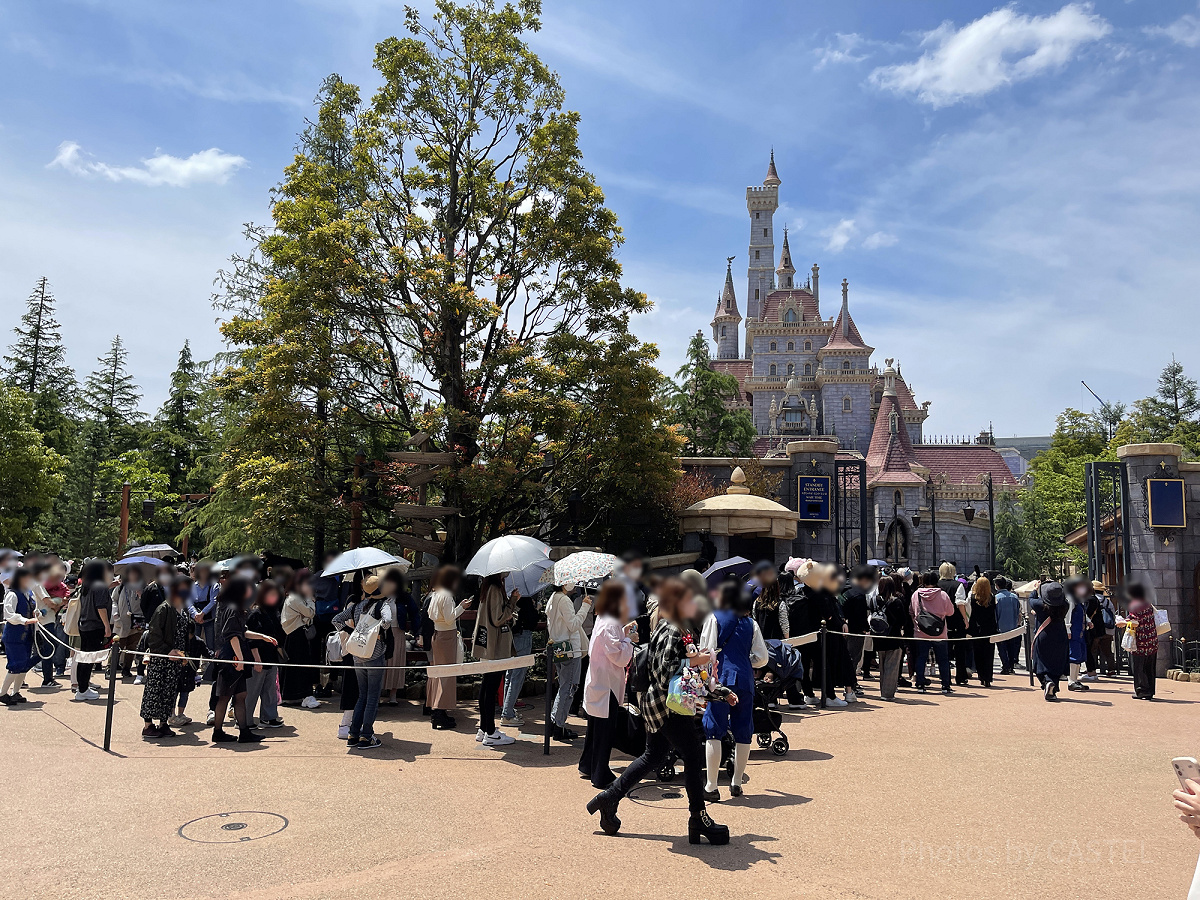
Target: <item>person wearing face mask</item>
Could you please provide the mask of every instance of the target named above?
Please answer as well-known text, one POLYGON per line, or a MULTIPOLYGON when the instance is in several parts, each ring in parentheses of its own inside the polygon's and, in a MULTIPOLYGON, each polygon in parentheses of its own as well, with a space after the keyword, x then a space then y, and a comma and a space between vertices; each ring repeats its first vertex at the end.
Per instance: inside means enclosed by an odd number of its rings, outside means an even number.
MULTIPOLYGON (((649 593, 642 581, 644 569, 644 559, 642 554, 635 550, 628 550, 622 556, 622 567, 618 579, 625 588, 629 614, 633 620, 642 620, 639 624, 639 630, 648 630, 648 621, 644 617, 648 616, 647 602, 649 593)), ((643 639, 649 634, 642 634, 643 639)))
POLYGON ((113 588, 111 595, 112 605, 112 621, 114 642, 118 649, 125 652, 120 654, 120 675, 124 678, 130 677, 136 649, 144 631, 142 620, 141 598, 143 587, 140 570, 135 564, 126 567, 119 577, 119 584, 113 588))
MULTIPOLYGON (((695 650, 695 640, 685 624, 695 615, 695 601, 690 591, 678 579, 668 578, 659 590, 658 621, 648 651, 649 688, 641 698, 640 707, 647 734, 646 751, 628 766, 611 786, 594 797, 586 806, 589 815, 599 812, 601 829, 613 836, 620 831, 621 822, 617 815, 619 803, 645 777, 662 767, 672 749, 683 760, 689 811, 688 838, 691 844, 700 844, 704 838, 714 845, 729 843, 729 829, 713 821, 706 811, 704 795, 705 759, 701 735, 694 716, 674 711, 668 706, 669 685, 685 664, 695 667, 707 666, 711 659, 707 653, 695 652, 689 656, 688 649, 695 650)), ((724 702, 735 707, 739 701, 738 695, 726 685, 713 681, 708 686, 709 702, 724 702)))
MULTIPOLYGON (((559 647, 565 652, 579 652, 586 649, 586 638, 583 632, 583 622, 591 611, 591 598, 585 596, 578 612, 570 595, 576 589, 574 584, 556 585, 554 591, 547 603, 546 612, 549 645, 559 647)), ((558 689, 552 707, 552 735, 557 740, 568 743, 579 735, 565 727, 571 703, 580 675, 580 657, 564 657, 555 661, 555 672, 558 682, 558 689)))
POLYGON ((170 726, 176 699, 179 693, 179 681, 185 662, 189 622, 186 611, 186 590, 172 590, 169 601, 158 606, 147 625, 146 651, 154 655, 149 659, 140 712, 144 725, 142 736, 147 739, 174 737, 175 733, 170 726))
POLYGON ((1087 660, 1088 634, 1091 624, 1086 615, 1087 605, 1092 593, 1090 583, 1081 576, 1073 576, 1064 585, 1068 599, 1068 611, 1066 619, 1068 635, 1068 653, 1069 671, 1067 689, 1073 692, 1089 691, 1089 687, 1080 680, 1081 667, 1087 660))
POLYGON ((280 689, 283 705, 311 709, 318 709, 321 705, 314 692, 316 669, 305 667, 313 661, 311 643, 316 633, 315 621, 316 609, 309 569, 301 569, 293 575, 290 587, 282 607, 281 625, 285 635, 283 646, 290 665, 280 670, 280 689))
POLYGON ((6 658, 6 673, 0 693, 0 703, 11 705, 23 703, 27 700, 19 691, 35 661, 33 633, 37 621, 32 589, 35 582, 33 571, 29 568, 21 568, 14 571, 9 581, 9 588, 5 594, 3 603, 4 619, 3 635, 6 658))
POLYGON ((272 641, 254 640, 249 644, 255 664, 247 681, 246 714, 248 721, 253 725, 256 711, 261 704, 258 720, 262 728, 279 728, 284 724, 278 713, 279 696, 277 679, 279 656, 278 648, 287 639, 281 623, 281 591, 275 582, 268 580, 258 584, 254 601, 246 620, 246 629, 271 637, 272 641))
MULTIPOLYGON (((154 579, 143 588, 140 599, 140 616, 136 618, 136 623, 144 634, 145 623, 148 623, 157 607, 169 599, 171 586, 175 576, 174 569, 168 564, 164 562, 157 570, 154 579)), ((135 685, 144 684, 145 670, 145 660, 140 655, 137 659, 135 685)))
MULTIPOLYGON (((191 587, 191 594, 187 606, 188 615, 192 618, 201 638, 211 651, 216 645, 216 613, 219 585, 213 580, 210 565, 206 562, 200 562, 191 570, 195 580, 191 587)), ((207 678, 212 679, 212 667, 208 666, 205 674, 207 678)))
POLYGON ((214 712, 212 742, 217 743, 229 742, 252 743, 261 741, 263 737, 251 730, 246 705, 248 670, 252 663, 249 652, 249 641, 275 642, 274 637, 248 630, 246 626, 247 607, 251 591, 250 585, 240 578, 232 578, 222 592, 218 610, 219 640, 217 675, 215 683, 216 699, 214 712), (228 708, 232 704, 241 733, 236 737, 223 731, 223 725, 228 708))

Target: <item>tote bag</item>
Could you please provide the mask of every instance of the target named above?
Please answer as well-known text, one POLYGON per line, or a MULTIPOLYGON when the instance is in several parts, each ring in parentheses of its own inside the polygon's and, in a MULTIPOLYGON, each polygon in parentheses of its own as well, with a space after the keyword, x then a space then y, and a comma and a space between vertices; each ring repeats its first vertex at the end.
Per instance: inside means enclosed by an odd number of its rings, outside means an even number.
POLYGON ((337 628, 326 637, 326 661, 327 665, 336 665, 341 664, 342 660, 346 654, 345 646, 347 637, 346 633, 337 628))
POLYGON ((1154 617, 1157 635, 1161 636, 1170 632, 1171 628, 1167 611, 1155 608, 1154 617))
POLYGON ((376 643, 378 639, 381 620, 372 616, 364 611, 359 614, 354 631, 347 637, 345 649, 347 653, 357 658, 369 660, 374 654, 376 643))
POLYGON ((668 689, 667 704, 668 709, 678 714, 686 716, 692 716, 696 714, 698 700, 704 693, 704 687, 698 671, 691 668, 685 661, 676 675, 671 678, 668 689))

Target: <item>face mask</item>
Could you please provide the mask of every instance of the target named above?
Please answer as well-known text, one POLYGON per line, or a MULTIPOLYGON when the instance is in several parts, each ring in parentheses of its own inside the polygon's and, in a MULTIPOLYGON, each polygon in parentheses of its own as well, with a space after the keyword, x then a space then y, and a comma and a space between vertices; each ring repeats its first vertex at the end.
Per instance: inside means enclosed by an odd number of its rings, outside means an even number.
POLYGON ((636 580, 640 578, 642 574, 642 567, 637 565, 632 565, 626 568, 625 573, 631 580, 636 580))

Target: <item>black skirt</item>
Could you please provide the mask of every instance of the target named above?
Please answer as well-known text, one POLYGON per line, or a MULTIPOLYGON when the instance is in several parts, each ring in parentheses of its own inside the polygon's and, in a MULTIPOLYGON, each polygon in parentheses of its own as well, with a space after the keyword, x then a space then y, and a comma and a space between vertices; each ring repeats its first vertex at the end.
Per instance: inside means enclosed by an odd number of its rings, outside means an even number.
POLYGON ((241 671, 236 670, 233 662, 220 661, 216 666, 216 692, 219 697, 232 697, 247 690, 247 665, 244 665, 241 671))

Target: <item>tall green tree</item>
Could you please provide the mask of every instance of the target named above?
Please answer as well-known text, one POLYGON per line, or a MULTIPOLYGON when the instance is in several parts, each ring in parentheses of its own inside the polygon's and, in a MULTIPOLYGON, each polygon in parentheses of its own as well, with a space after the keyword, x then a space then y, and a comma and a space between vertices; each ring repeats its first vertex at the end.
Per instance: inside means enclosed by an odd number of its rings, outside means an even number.
POLYGON ((737 380, 733 376, 715 371, 711 366, 708 342, 698 331, 688 344, 686 363, 676 372, 676 383, 671 393, 670 404, 673 421, 679 426, 686 440, 685 453, 690 456, 749 456, 757 434, 750 412, 732 407, 739 395, 737 380))
MULTIPOLYGON (((430 494, 459 512, 445 518, 447 559, 462 560, 496 530, 530 527, 561 506, 563 487, 593 459, 593 469, 630 479, 618 463, 636 446, 586 439, 614 350, 636 363, 630 374, 643 383, 642 361, 655 353, 628 333, 629 317, 650 307, 644 295, 622 285, 616 251, 623 237, 600 189, 581 163, 577 113, 564 111, 562 86, 526 44, 524 34, 539 29, 540 3, 530 0, 498 6, 489 0, 460 4, 439 0, 429 22, 411 8, 405 15, 410 37, 383 40, 374 61, 383 83, 367 104, 360 102, 357 89, 331 78, 316 119, 275 197, 272 228, 256 248, 268 277, 253 291, 254 307, 226 323, 225 334, 240 351, 273 344, 280 371, 296 369, 309 353, 319 359, 298 383, 311 400, 299 425, 307 452, 281 468, 290 477, 305 471, 305 485, 344 480, 340 430, 393 446, 417 431, 430 435, 426 449, 451 454, 430 494)), ((650 434, 661 450, 675 440, 654 401, 613 409, 623 434, 650 434)), ((646 484, 669 484, 679 472, 665 453, 645 457, 660 467, 643 475, 646 484)), ((279 456, 241 462, 266 474, 279 456)))
POLYGON ((134 429, 140 417, 138 407, 141 397, 140 391, 127 369, 128 352, 118 334, 113 339, 108 352, 98 358, 98 367, 87 377, 82 392, 82 407, 88 417, 104 425, 110 438, 123 450, 134 442, 134 429))
POLYGON ((62 486, 66 461, 53 450, 45 446, 33 422, 33 405, 28 396, 18 388, 0 385, 0 545, 25 549, 45 537, 37 526, 40 518, 50 507, 62 486))
POLYGON ((192 491, 191 477, 200 457, 209 451, 208 436, 205 429, 203 398, 206 387, 203 369, 194 359, 189 342, 185 341, 179 355, 177 365, 171 376, 168 396, 152 421, 149 437, 149 450, 155 466, 167 475, 169 491, 176 494, 192 491))
POLYGON ((1180 443, 1192 457, 1200 453, 1200 391, 1195 380, 1185 374, 1182 364, 1173 358, 1160 374, 1155 395, 1135 402, 1130 413, 1117 427, 1114 443, 1118 445, 1131 443, 1162 442, 1180 443))
POLYGON ((66 353, 59 323, 56 318, 56 301, 46 278, 42 277, 37 282, 27 301, 27 308, 19 323, 14 329, 15 339, 4 359, 3 371, 6 381, 22 389, 34 404, 33 422, 47 445, 61 454, 69 454, 74 448, 75 429, 70 416, 77 389, 74 371, 66 364, 66 353))
POLYGON ((1010 491, 1004 491, 999 496, 995 525, 996 559, 1000 571, 1011 577, 1028 580, 1037 576, 1037 560, 1030 533, 1026 526, 1024 512, 1017 495, 1010 491))

